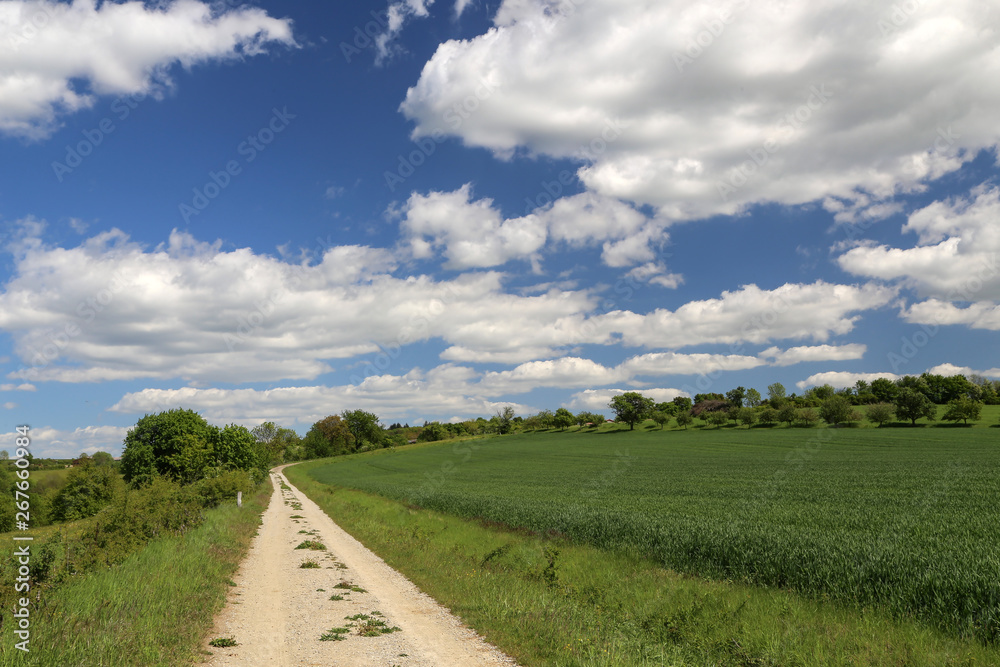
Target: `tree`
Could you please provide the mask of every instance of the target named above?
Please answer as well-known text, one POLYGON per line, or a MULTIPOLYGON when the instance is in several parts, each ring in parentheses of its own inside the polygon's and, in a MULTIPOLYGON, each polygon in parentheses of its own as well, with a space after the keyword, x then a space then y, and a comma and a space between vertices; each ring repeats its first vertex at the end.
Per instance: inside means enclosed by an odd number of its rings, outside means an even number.
POLYGON ((814 409, 810 408, 805 408, 798 412, 795 420, 802 426, 807 427, 811 427, 820 421, 820 417, 814 409))
POLYGON ((896 413, 899 418, 911 420, 911 424, 915 425, 917 419, 925 417, 932 422, 936 417, 936 406, 921 392, 911 387, 902 387, 897 392, 894 403, 896 408, 896 413))
POLYGON ((783 422, 785 422, 790 426, 797 418, 797 410, 794 404, 789 402, 783 405, 778 411, 778 419, 783 422))
POLYGON ((609 403, 609 407, 616 413, 616 421, 621 421, 629 424, 630 430, 634 430, 634 424, 643 421, 652 412, 653 400, 644 396, 637 392, 627 392, 620 395, 614 396, 609 403))
POLYGON ((779 421, 779 414, 777 410, 768 405, 761 410, 759 414, 759 421, 763 424, 769 426, 779 421))
POLYGON ((807 394, 820 401, 824 401, 835 394, 835 390, 833 386, 829 384, 825 384, 820 386, 814 387, 807 392, 807 394))
POLYGON ((949 401, 947 410, 941 419, 952 421, 957 421, 961 420, 967 425, 970 418, 974 421, 980 420, 983 404, 966 396, 949 401))
POLYGON ((438 422, 433 422, 424 426, 417 438, 418 441, 425 442, 434 442, 446 439, 451 436, 448 430, 438 422))
POLYGON ((377 415, 359 409, 351 411, 345 411, 341 413, 341 417, 354 439, 354 447, 356 451, 365 447, 366 443, 374 445, 380 445, 382 441, 382 434, 383 430, 377 415))
POLYGON ((786 399, 786 389, 780 382, 776 382, 767 386, 768 398, 772 406, 777 409, 783 404, 786 399))
POLYGON ((353 450, 355 441, 345 421, 339 415, 331 415, 313 424, 302 443, 302 457, 307 458, 322 458, 341 455, 353 450))
POLYGON ((746 393, 746 405, 751 408, 756 408, 760 406, 762 402, 762 398, 760 392, 753 388, 749 388, 746 393))
POLYGON ((729 417, 726 411, 714 411, 707 413, 706 419, 710 425, 712 424, 719 428, 729 422, 729 417))
POLYGON ((51 519, 62 522, 91 517, 125 491, 125 485, 121 477, 111 466, 96 464, 91 460, 86 463, 72 469, 66 479, 66 483, 54 496, 51 508, 51 519))
POLYGON ((664 426, 672 419, 671 415, 663 411, 654 411, 651 415, 651 417, 655 423, 656 423, 660 426, 660 430, 663 430, 664 426))
POLYGON ((681 396, 673 398, 672 402, 675 406, 674 414, 679 416, 682 412, 690 410, 693 406, 693 402, 691 398, 681 396))
POLYGON ((9 452, 6 450, 0 450, 0 460, 9 460, 9 452))
POLYGON ((738 410, 738 421, 742 424, 746 425, 748 429, 759 421, 759 414, 755 408, 751 407, 745 407, 738 410))
POLYGON ((509 405, 497 410, 496 414, 497 424, 497 433, 501 435, 509 434, 513 428, 513 422, 516 413, 513 407, 509 405))
POLYGON ((214 465, 222 472, 233 470, 245 470, 254 473, 254 479, 258 482, 263 480, 267 473, 269 459, 265 448, 261 446, 246 427, 234 424, 230 424, 221 429, 214 429, 212 441, 212 449, 214 460, 214 465))
POLYGON ((677 414, 676 418, 678 425, 683 427, 686 429, 693 422, 693 418, 689 410, 677 414))
POLYGON ((892 403, 899 389, 894 382, 886 378, 877 378, 870 383, 870 391, 878 402, 885 403, 892 403))
POLYGON ((94 453, 91 459, 94 465, 99 466, 114 466, 115 462, 113 457, 109 452, 99 451, 94 453))
POLYGON ((834 425, 848 421, 852 411, 851 402, 844 395, 836 394, 823 401, 819 413, 821 418, 829 424, 834 425))
POLYGON ((568 409, 561 407, 556 410, 553 419, 554 426, 563 430, 575 423, 575 417, 568 409))
POLYGON ((738 408, 743 407, 746 394, 745 387, 739 386, 725 393, 726 399, 732 407, 738 408))
POLYGON ((208 425, 205 419, 192 410, 175 409, 142 417, 125 437, 121 463, 121 472, 124 480, 135 488, 148 485, 156 477, 160 475, 176 479, 180 476, 170 460, 184 447, 188 447, 193 440, 211 444, 214 429, 208 425))
POLYGON ((893 405, 888 403, 877 403, 869 406, 867 412, 867 418, 870 422, 875 423, 880 427, 891 421, 895 418, 895 409, 893 405))

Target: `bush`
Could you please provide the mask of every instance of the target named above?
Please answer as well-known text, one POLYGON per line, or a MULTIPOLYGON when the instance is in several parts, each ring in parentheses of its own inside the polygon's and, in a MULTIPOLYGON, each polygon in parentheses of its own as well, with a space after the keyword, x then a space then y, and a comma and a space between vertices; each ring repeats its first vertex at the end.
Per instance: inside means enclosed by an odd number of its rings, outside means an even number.
POLYGON ((867 416, 868 421, 878 424, 881 428, 885 423, 892 421, 895 417, 895 408, 892 404, 884 403, 877 403, 868 407, 867 416))
POLYGON ((193 485, 191 489, 192 494, 197 498, 202 507, 211 508, 227 501, 235 502, 238 492, 243 492, 246 496, 254 489, 255 485, 251 472, 240 470, 233 470, 212 478, 203 479, 193 485))
POLYGON ((796 421, 800 426, 807 427, 814 427, 820 420, 820 418, 816 411, 812 408, 805 408, 797 413, 796 421))
POLYGON ((54 496, 51 508, 51 517, 53 521, 72 521, 93 516, 101 509, 111 503, 114 498, 125 492, 125 484, 113 466, 96 464, 89 460, 88 462, 70 471, 64 486, 54 496))

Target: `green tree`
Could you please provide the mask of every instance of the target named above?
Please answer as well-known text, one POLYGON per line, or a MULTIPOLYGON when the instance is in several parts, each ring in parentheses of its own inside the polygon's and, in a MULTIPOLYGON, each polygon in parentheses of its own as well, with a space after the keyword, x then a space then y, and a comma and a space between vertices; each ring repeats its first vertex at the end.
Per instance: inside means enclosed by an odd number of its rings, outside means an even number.
POLYGON ((947 410, 941 418, 948 421, 957 421, 961 420, 967 425, 969 419, 975 421, 980 420, 983 404, 966 396, 963 396, 949 401, 947 410))
POLYGON ((628 423, 630 430, 634 430, 634 425, 644 420, 651 414, 654 402, 650 399, 637 392, 627 392, 620 395, 614 396, 609 403, 609 407, 616 413, 616 421, 628 423))
POLYGON ((725 397, 732 407, 738 408, 743 407, 746 396, 746 391, 744 387, 739 386, 725 393, 725 397))
POLYGON ((820 421, 820 417, 814 409, 810 408, 805 408, 797 412, 796 422, 802 426, 807 427, 813 427, 820 421))
POLYGON ((657 410, 651 413, 651 417, 654 422, 660 426, 660 430, 662 431, 666 424, 670 422, 672 418, 672 416, 666 412, 657 410))
POLYGON ((191 437, 206 442, 212 442, 213 430, 204 419, 192 410, 176 409, 142 417, 125 437, 120 468, 124 481, 136 488, 148 485, 156 477, 161 475, 175 480, 179 475, 171 463, 172 457, 180 452, 181 446, 187 446, 191 437))
POLYGON ((776 382, 767 386, 768 400, 774 408, 779 409, 786 399, 786 390, 783 384, 776 382))
POLYGON ((821 418, 829 424, 834 425, 844 422, 849 422, 852 410, 851 401, 846 397, 837 393, 823 401, 819 413, 821 418))
POLYGON ((754 407, 744 407, 739 410, 738 415, 738 419, 739 423, 746 425, 748 429, 759 421, 759 413, 754 407))
POLYGON ((718 428, 728 423, 729 417, 726 411, 720 410, 707 413, 706 420, 709 424, 713 424, 718 428))
POLYGON ((895 399, 898 389, 894 382, 886 378, 877 378, 870 383, 870 391, 877 401, 883 403, 892 403, 895 399))
POLYGON ((910 419, 912 426, 916 424, 917 419, 925 417, 932 422, 936 417, 936 406, 920 391, 909 386, 898 389, 894 402, 897 416, 903 419, 910 419))
POLYGON ((683 396, 678 396, 673 399, 672 402, 675 406, 674 414, 679 416, 682 412, 690 410, 693 406, 693 402, 691 398, 683 396))
POLYGON ((233 470, 243 470, 253 473, 255 482, 262 481, 267 474, 269 459, 265 448, 261 446, 251 432, 245 426, 230 424, 221 429, 215 430, 212 445, 214 463, 220 472, 225 472, 233 470))
POLYGON ((365 447, 367 442, 373 445, 381 445, 383 430, 377 415, 358 409, 351 411, 345 411, 341 413, 341 417, 354 439, 355 450, 359 450, 365 447))
POLYGON ((793 403, 789 402, 781 406, 778 411, 778 419, 783 422, 785 422, 790 426, 797 418, 797 409, 793 403))
POLYGON ((678 424, 686 429, 693 421, 693 417, 689 410, 677 413, 676 419, 678 424))
POLYGON ((110 453, 102 451, 97 451, 91 458, 92 462, 97 466, 114 466, 115 462, 113 457, 110 453))
POLYGON ((446 439, 450 437, 449 431, 438 422, 432 422, 424 426, 417 438, 418 441, 425 442, 434 442, 446 439))
POLYGON ((767 426, 770 426, 779 421, 779 414, 777 410, 769 405, 761 409, 759 416, 759 422, 767 426))
POLYGON ((880 427, 891 421, 895 418, 895 408, 892 404, 886 403, 876 403, 869 406, 867 412, 867 418, 869 422, 876 423, 880 427))
POLYGON ((516 414, 514 408, 508 404, 502 408, 497 410, 495 417, 497 426, 497 433, 501 435, 512 433, 514 420, 516 414))
POLYGON ((759 407, 762 403, 762 398, 760 392, 753 388, 747 389, 745 401, 747 406, 753 408, 759 407))
POLYGON ((98 465, 91 461, 83 465, 73 468, 67 477, 65 485, 54 495, 50 511, 52 520, 61 522, 78 520, 92 516, 109 504, 120 494, 125 493, 125 484, 121 477, 110 465, 98 465))
POLYGON ((306 458, 322 458, 341 455, 353 450, 355 440, 346 422, 338 415, 332 415, 314 423, 302 441, 302 456, 306 458))
POLYGON ((575 423, 575 417, 568 409, 561 407, 556 410, 553 419, 554 426, 563 430, 564 430, 575 423))

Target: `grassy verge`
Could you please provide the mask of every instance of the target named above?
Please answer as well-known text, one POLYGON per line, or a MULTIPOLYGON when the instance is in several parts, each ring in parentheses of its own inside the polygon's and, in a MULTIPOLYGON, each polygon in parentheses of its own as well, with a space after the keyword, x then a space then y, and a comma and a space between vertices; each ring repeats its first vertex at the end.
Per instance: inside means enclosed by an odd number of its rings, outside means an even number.
POLYGON ((288 467, 285 474, 340 525, 488 639, 527 666, 580 667, 676 665, 804 666, 842 664, 859 665, 1000 665, 1000 651, 943 635, 925 626, 889 618, 869 610, 853 610, 779 590, 712 581, 676 574, 644 559, 488 526, 427 510, 414 510, 401 503, 358 491, 321 484, 308 475, 327 461, 288 467))
POLYGON ((187 665, 198 657, 199 648, 215 616, 224 604, 232 576, 249 547, 273 488, 266 481, 259 492, 247 500, 241 510, 231 503, 205 512, 205 522, 181 536, 157 539, 112 568, 76 577, 54 588, 42 590, 31 619, 30 654, 13 648, 14 639, 6 632, 0 647, 0 665, 69 665, 110 667, 187 665))

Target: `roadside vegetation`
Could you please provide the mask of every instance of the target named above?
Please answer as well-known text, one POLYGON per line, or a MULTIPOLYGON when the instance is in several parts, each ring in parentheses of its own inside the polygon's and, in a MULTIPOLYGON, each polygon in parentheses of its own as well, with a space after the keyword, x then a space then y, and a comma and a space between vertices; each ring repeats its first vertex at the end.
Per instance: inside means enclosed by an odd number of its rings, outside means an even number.
MULTIPOLYGON (((120 466, 107 454, 79 457, 70 469, 48 473, 29 468, 29 478, 46 486, 40 494, 32 484, 30 529, 17 535, 30 537, 29 591, 15 591, 18 563, 15 559, 0 560, 0 633, 13 638, 15 597, 29 597, 31 640, 27 655, 6 641, 0 648, 0 665, 122 665, 183 664, 190 660, 225 598, 229 579, 245 553, 271 489, 266 477, 271 459, 257 438, 243 427, 214 428, 192 411, 174 410, 142 418, 127 436, 120 466), (248 502, 242 510, 236 508, 236 492, 246 493, 248 502)), ((19 478, 0 467, 0 486, 7 486, 1 505, 14 497, 6 493, 19 478)), ((13 528, 13 513, 5 505, 0 513, 7 530, 13 528)))

